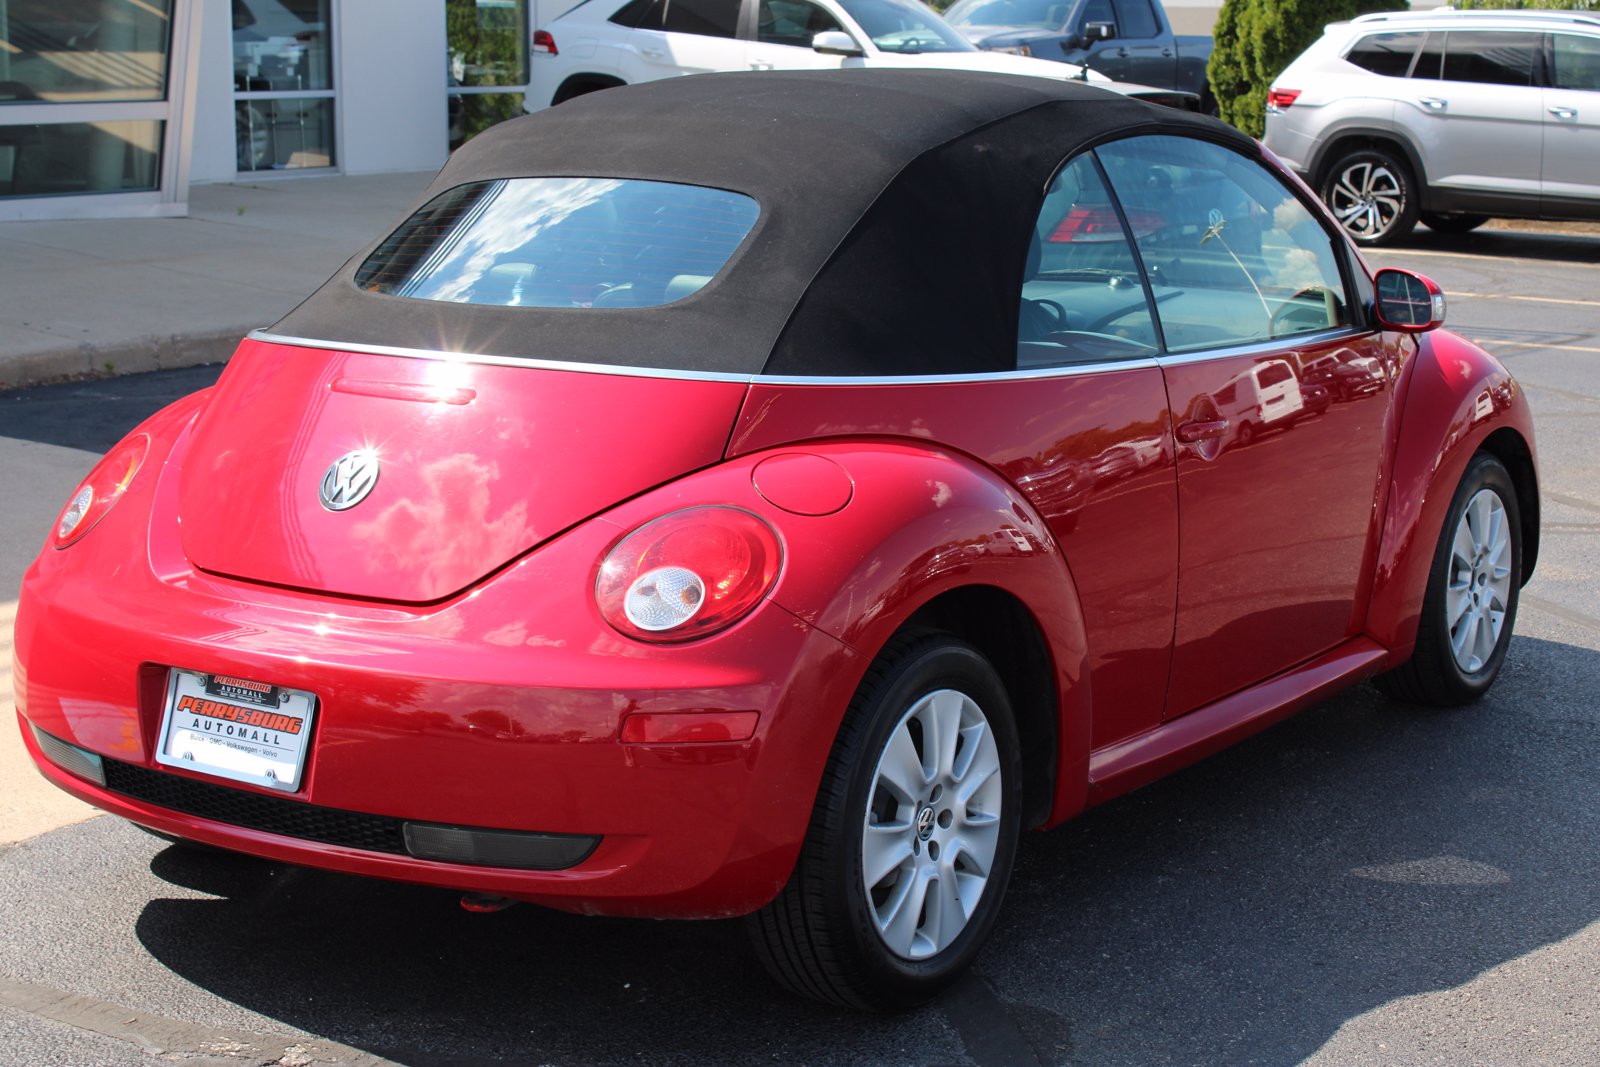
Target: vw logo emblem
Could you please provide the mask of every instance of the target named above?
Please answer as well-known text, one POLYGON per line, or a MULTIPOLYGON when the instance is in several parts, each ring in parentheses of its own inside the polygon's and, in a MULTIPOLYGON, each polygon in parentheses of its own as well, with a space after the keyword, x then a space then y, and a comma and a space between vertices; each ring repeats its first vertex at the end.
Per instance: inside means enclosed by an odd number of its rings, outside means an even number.
POLYGON ((358 450, 342 456, 329 467, 321 482, 319 497, 324 508, 336 512, 351 508, 366 498, 375 486, 379 476, 379 462, 375 454, 367 450, 358 450))

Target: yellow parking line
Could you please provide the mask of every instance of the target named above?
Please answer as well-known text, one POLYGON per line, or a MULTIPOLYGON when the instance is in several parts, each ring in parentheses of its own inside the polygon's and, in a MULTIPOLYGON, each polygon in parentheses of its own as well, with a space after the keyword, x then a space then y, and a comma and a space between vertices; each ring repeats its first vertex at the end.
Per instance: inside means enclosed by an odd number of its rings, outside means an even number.
POLYGON ((1592 353, 1600 353, 1600 347, 1590 347, 1542 342, 1526 342, 1489 338, 1470 338, 1475 343, 1481 345, 1496 345, 1536 349, 1545 349, 1592 353))

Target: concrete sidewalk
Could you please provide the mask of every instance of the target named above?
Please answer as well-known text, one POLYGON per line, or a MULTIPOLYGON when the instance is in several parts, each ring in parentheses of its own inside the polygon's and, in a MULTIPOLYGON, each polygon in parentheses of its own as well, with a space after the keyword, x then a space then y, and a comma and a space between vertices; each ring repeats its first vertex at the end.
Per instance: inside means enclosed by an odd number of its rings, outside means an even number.
POLYGON ((129 373, 225 360, 247 331, 270 324, 294 307, 353 254, 397 225, 430 179, 431 172, 363 176, 289 179, 193 187, 189 217, 181 219, 127 219, 0 223, 0 389, 82 374, 129 373))

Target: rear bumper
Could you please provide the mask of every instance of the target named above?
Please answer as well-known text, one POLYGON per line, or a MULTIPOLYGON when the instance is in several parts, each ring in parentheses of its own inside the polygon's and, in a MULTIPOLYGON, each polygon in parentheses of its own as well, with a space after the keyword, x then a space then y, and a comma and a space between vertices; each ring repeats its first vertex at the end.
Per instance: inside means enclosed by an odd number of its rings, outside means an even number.
POLYGON ((287 863, 518 898, 578 912, 666 917, 726 917, 768 902, 787 879, 806 829, 823 763, 861 668, 856 654, 769 601, 730 630, 684 647, 646 646, 616 636, 593 612, 581 579, 615 530, 578 528, 467 595, 440 607, 398 609, 222 581, 185 569, 161 573, 163 532, 153 529, 148 560, 113 559, 123 537, 91 536, 67 552, 46 551, 25 578, 16 626, 16 706, 26 746, 48 780, 97 807, 166 833, 287 863), (301 790, 288 794, 159 765, 154 755, 172 666, 310 690, 320 698, 301 790), (322 811, 388 825, 400 834, 409 823, 598 838, 590 855, 564 870, 526 870, 433 860, 340 837, 318 840, 297 828, 322 811), (620 725, 631 713, 756 710, 756 733, 744 741, 667 745, 623 744, 620 725), (40 752, 33 728, 127 768, 103 786, 66 770, 40 752), (295 809, 292 820, 231 814, 263 804, 295 809), (247 802, 217 806, 192 800, 216 791, 247 802))

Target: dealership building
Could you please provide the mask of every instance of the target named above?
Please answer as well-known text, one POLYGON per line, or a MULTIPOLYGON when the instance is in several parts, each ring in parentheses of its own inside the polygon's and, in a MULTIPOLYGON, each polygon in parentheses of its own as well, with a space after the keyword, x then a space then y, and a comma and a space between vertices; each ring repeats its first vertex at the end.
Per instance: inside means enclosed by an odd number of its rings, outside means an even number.
POLYGON ((0 0, 0 220, 183 215, 190 183, 292 179, 298 176, 428 170, 440 166, 451 147, 495 121, 520 113, 527 82, 529 25, 537 0, 0 0))

